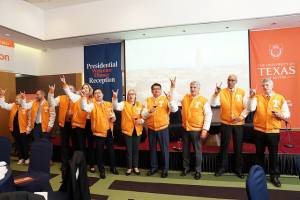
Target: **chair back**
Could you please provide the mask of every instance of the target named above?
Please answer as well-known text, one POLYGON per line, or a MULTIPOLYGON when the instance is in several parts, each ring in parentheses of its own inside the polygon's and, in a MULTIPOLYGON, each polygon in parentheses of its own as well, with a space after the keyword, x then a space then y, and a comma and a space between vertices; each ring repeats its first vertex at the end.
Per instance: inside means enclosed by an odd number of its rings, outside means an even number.
POLYGON ((10 140, 6 137, 2 136, 0 136, 0 161, 5 161, 9 167, 10 161, 10 156, 11 148, 11 144, 10 140))
POLYGON ((246 186, 248 198, 250 200, 268 200, 269 198, 269 194, 267 188, 267 183, 265 173, 262 167, 258 165, 253 165, 255 166, 252 166, 249 172, 249 174, 246 181, 246 186))
POLYGON ((46 173, 50 175, 50 163, 52 156, 53 146, 49 140, 42 138, 44 139, 41 139, 32 143, 31 147, 30 156, 30 162, 28 171, 31 172, 42 172, 46 173))

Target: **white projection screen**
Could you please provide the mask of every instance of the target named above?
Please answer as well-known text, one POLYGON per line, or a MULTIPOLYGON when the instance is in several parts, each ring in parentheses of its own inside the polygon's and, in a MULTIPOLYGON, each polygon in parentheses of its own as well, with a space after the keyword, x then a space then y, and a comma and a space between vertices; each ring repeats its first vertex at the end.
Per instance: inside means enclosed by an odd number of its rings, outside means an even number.
POLYGON ((232 32, 225 32, 166 37, 142 39, 130 40, 125 41, 126 79, 126 90, 135 89, 137 93, 137 100, 144 102, 146 97, 151 96, 151 86, 155 81, 161 84, 164 91, 169 91, 170 85, 169 78, 176 76, 177 80, 177 91, 181 96, 189 92, 189 83, 194 80, 199 81, 201 85, 200 93, 207 98, 210 98, 215 89, 216 83, 222 82, 222 87, 226 87, 228 75, 232 73, 238 75, 238 86, 243 88, 249 91, 249 60, 248 37, 248 31, 234 31, 232 32))

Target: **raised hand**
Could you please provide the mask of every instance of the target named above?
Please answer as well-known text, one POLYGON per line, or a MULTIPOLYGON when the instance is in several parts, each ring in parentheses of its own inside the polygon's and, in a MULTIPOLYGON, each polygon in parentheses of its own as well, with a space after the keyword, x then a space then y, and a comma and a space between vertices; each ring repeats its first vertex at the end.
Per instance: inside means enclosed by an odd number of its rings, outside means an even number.
POLYGON ((256 93, 256 89, 250 89, 250 98, 251 98, 255 97, 256 93))
POLYGON ((55 84, 53 85, 49 85, 49 93, 54 93, 55 89, 55 84))
POLYGON ((116 91, 112 90, 112 97, 113 99, 117 99, 118 97, 118 88, 116 91))
POLYGON ((215 95, 218 95, 219 94, 221 90, 222 82, 218 85, 217 83, 216 86, 215 91, 215 95))
POLYGON ((4 97, 6 92, 6 89, 1 89, 0 87, 0 97, 4 97))
POLYGON ((175 75, 174 79, 171 79, 170 77, 171 88, 175 88, 176 86, 176 77, 175 75))
POLYGON ((23 92, 20 91, 20 95, 22 99, 26 99, 26 96, 25 91, 23 92))
POLYGON ((67 84, 65 78, 65 76, 63 74, 61 77, 60 75, 60 80, 63 84, 67 84))

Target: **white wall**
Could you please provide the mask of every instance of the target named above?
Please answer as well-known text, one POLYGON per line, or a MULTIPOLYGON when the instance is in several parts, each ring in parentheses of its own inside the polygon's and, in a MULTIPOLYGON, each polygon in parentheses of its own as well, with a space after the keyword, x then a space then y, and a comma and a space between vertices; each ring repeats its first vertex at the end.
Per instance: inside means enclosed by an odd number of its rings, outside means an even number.
POLYGON ((225 0, 227 1, 213 0, 208 1, 200 0, 107 0, 101 0, 87 3, 47 10, 45 14, 45 38, 51 39, 84 35, 141 29, 179 25, 199 23, 204 23, 221 21, 245 19, 250 18, 258 18, 271 16, 286 15, 300 13, 300 0, 288 0, 284 1, 280 0, 225 0))
POLYGON ((44 12, 43 10, 28 3, 22 0, 0 0, 0 25, 8 28, 40 39, 44 39, 45 33, 44 21, 45 22, 44 16, 44 12))

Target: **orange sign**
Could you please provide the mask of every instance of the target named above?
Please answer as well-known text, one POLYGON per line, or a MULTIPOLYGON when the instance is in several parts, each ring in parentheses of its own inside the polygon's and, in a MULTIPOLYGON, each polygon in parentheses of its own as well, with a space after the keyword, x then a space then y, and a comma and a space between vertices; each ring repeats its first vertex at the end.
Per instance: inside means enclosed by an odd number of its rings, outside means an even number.
POLYGON ((250 82, 251 88, 257 88, 258 93, 262 92, 261 81, 264 78, 271 78, 274 83, 274 91, 283 95, 286 99, 291 112, 291 117, 290 121, 292 128, 300 128, 300 76, 299 72, 300 56, 300 28, 289 28, 283 29, 257 31, 250 31, 250 82))
POLYGON ((6 39, 1 39, 0 37, 0 45, 8 47, 10 47, 14 48, 14 41, 6 39))

